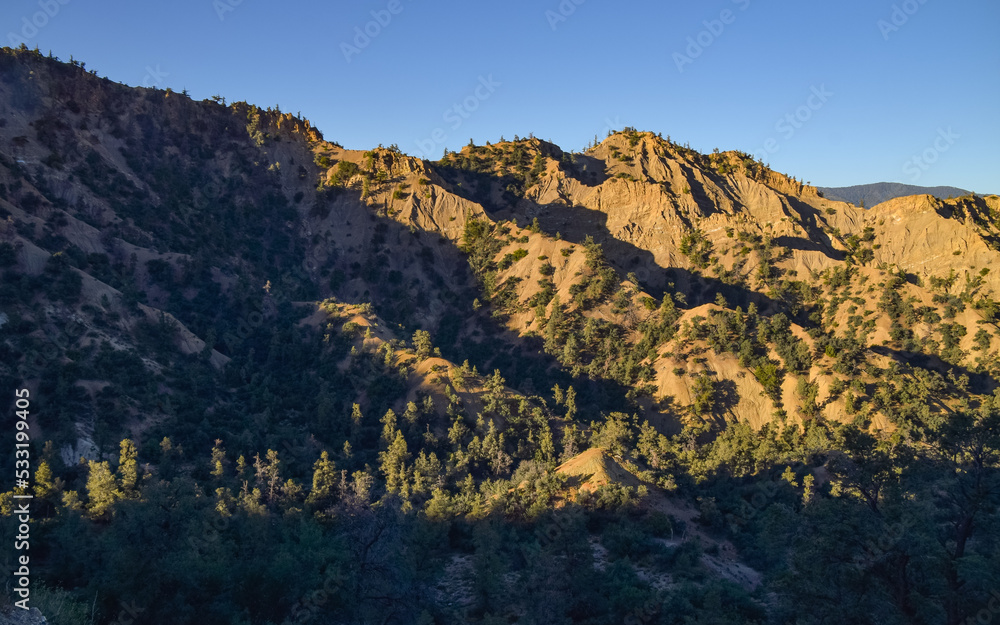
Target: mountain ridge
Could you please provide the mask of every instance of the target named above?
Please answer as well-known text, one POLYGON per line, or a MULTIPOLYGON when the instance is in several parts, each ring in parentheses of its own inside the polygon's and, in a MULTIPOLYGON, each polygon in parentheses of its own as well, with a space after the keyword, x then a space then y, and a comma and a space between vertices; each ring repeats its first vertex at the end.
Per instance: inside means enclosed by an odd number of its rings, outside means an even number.
MULTIPOLYGON (((879 595, 851 613, 900 620, 913 609, 898 580, 946 606, 983 599, 949 544, 965 543, 985 576, 994 574, 990 495, 964 487, 969 475, 993 480, 1000 337, 1000 196, 902 196, 865 210, 830 198, 736 150, 703 155, 656 133, 626 128, 580 154, 531 137, 465 148, 428 162, 389 148, 346 150, 300 117, 244 103, 200 102, 170 91, 124 87, 27 49, 0 52, 0 315, 0 388, 28 388, 35 404, 29 423, 40 465, 34 480, 40 525, 54 546, 40 557, 40 575, 72 593, 75 608, 90 598, 107 623, 123 602, 146 597, 149 622, 283 622, 329 578, 330 617, 341 622, 494 622, 553 612, 549 622, 624 622, 645 601, 734 622, 780 622, 784 615, 839 617, 814 601, 818 584, 873 585, 879 595), (910 527, 914 538, 874 549, 899 518, 930 518, 936 521, 910 527), (926 584, 883 562, 914 561, 925 550, 926 584), (91 556, 101 542, 149 548, 113 552, 111 565, 91 556), (706 591, 726 597, 727 608, 702 604, 706 591), (858 540, 827 540, 845 526, 858 540), (157 576, 135 576, 139 567, 155 567, 157 576)), ((10 515, 15 491, 0 494, 0 512, 10 515)))
MULTIPOLYGON (((350 242, 356 236, 384 239, 379 230, 398 228, 431 233, 462 247, 470 221, 484 220, 561 255, 567 268, 554 274, 553 293, 581 314, 580 323, 591 317, 571 282, 588 271, 583 264, 586 238, 593 236, 614 271, 636 274, 628 284, 609 277, 602 290, 634 289, 629 308, 651 295, 659 301, 666 289, 679 288, 697 307, 711 298, 698 292, 718 292, 746 306, 752 302, 773 312, 777 302, 752 284, 774 293, 782 274, 829 271, 851 257, 862 274, 871 274, 868 264, 915 268, 919 280, 962 268, 977 253, 976 266, 985 266, 995 254, 989 243, 969 247, 983 228, 993 228, 977 214, 992 210, 989 199, 943 203, 914 196, 891 212, 894 223, 971 210, 971 227, 938 229, 937 237, 954 230, 952 246, 967 247, 962 256, 883 247, 877 231, 885 219, 821 197, 818 190, 770 170, 739 151, 702 155, 650 133, 626 129, 578 156, 536 139, 467 147, 433 164, 387 148, 355 152, 324 141, 306 120, 237 103, 227 108, 211 102, 194 103, 169 92, 161 92, 167 113, 176 116, 189 107, 232 112, 250 119, 245 131, 270 164, 261 184, 277 184, 288 205, 312 203, 293 238, 305 258, 295 270, 316 280, 321 270, 348 278, 348 264, 359 265, 373 250, 350 242), (373 209, 384 225, 345 230, 337 225, 366 222, 365 213, 373 209), (766 240, 783 242, 783 261, 769 258, 760 246, 766 240), (321 181, 314 191, 309 170, 321 181), (553 246, 552 237, 569 242, 553 246)), ((169 264, 176 275, 179 262, 189 263, 193 256, 164 254, 97 231, 79 217, 129 234, 136 243, 159 236, 141 225, 156 222, 149 212, 107 222, 108 213, 82 199, 88 212, 67 216, 69 240, 86 253, 106 253, 111 248, 97 239, 114 241, 120 258, 134 257, 137 264, 169 264)), ((506 297, 537 301, 540 264, 527 261, 496 273, 506 297)), ((109 138, 94 143, 92 130, 88 163, 104 159, 123 169, 118 185, 141 178, 128 163, 105 147, 119 130, 112 128, 109 138)), ((52 143, 41 151, 19 148, 31 161, 60 163, 64 157, 57 152, 43 154, 60 140, 47 138, 60 123, 44 117, 39 139, 52 143)), ((544 319, 521 304, 507 307, 513 322, 507 328, 522 335, 544 319)), ((335 288, 321 287, 319 292, 359 297, 372 292, 370 281, 358 273, 335 288)), ((39 274, 46 258, 33 242, 16 236, 25 268, 39 274)), ((166 292, 151 283, 151 274, 138 267, 136 277, 146 284, 144 296, 165 303, 166 292)), ((122 294, 85 279, 89 301, 122 294)), ((447 306, 433 305, 420 313, 432 331, 447 306)), ((1000 290, 999 276, 985 274, 977 278, 989 294, 1000 290)), ((135 187, 158 203, 174 188, 135 187)), ((403 281, 422 279, 412 263, 395 270, 403 281)), ((456 252, 423 247, 437 265, 456 252)), ((189 349, 200 351, 203 341, 177 318, 176 323, 194 341, 189 349)), ((216 367, 227 360, 225 345, 211 346, 216 367)), ((212 182, 201 193, 227 193, 212 182)), ((449 278, 438 276, 452 291, 460 286, 449 278)), ((144 313, 147 320, 157 316, 156 305, 144 313)), ((518 252, 509 242, 498 253, 518 252)), ((605 319, 613 313, 599 306, 605 319)), ((189 202, 186 195, 170 202, 189 202)))
POLYGON ((886 201, 900 197, 919 195, 931 195, 940 199, 947 199, 969 195, 972 193, 956 187, 946 186, 927 187, 891 182, 875 183, 842 187, 817 187, 826 197, 832 200, 848 202, 855 205, 869 208, 886 201))

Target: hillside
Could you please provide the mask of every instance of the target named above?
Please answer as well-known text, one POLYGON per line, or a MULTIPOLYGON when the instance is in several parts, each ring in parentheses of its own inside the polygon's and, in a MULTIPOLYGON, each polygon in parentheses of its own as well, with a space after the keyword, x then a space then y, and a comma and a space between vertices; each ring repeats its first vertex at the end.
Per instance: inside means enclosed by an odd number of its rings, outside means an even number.
POLYGON ((846 202, 861 207, 872 207, 883 202, 902 197, 918 195, 930 195, 940 199, 967 196, 970 192, 959 188, 946 186, 928 187, 895 183, 883 182, 879 183, 841 187, 817 187, 823 196, 831 200, 846 202))
MULTIPOLYGON (((339 623, 582 622, 960 622, 986 603, 1000 579, 1000 384, 1000 196, 900 196, 866 210, 831 198, 736 151, 701 154, 656 133, 627 128, 580 154, 531 137, 464 148, 431 163, 389 147, 347 150, 299 116, 220 98, 200 102, 168 90, 127 87, 27 49, 0 51, 0 389, 13 415, 15 388, 30 391, 35 604, 114 623, 125 605, 141 607, 143 623, 339 623)), ((12 515, 16 490, 0 495, 0 514, 12 515)))

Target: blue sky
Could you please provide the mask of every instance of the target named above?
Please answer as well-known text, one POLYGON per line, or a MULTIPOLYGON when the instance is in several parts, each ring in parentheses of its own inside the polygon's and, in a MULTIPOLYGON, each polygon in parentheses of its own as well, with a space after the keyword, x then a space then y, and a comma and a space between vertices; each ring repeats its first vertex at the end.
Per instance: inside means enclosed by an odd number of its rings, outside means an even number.
POLYGON ((185 89, 198 100, 215 95, 304 114, 330 139, 357 150, 395 143, 407 153, 438 159, 444 149, 532 133, 570 150, 581 150, 596 136, 626 125, 661 133, 701 151, 739 149, 759 155, 775 169, 817 185, 836 186, 882 181, 957 186, 979 192, 1000 192, 1000 36, 1000 4, 994 0, 846 0, 831 2, 740 0, 629 2, 602 0, 519 0, 464 2, 453 0, 272 1, 258 0, 101 0, 5 0, 0 10, 2 45, 23 41, 66 60, 71 55, 114 81, 185 89))

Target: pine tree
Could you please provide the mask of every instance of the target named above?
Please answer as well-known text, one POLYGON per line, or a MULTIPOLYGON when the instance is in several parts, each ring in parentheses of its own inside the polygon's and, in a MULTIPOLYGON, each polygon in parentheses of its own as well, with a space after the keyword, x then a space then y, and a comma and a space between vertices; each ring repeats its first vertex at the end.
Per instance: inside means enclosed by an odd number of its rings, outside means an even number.
POLYGON ((406 409, 403 415, 403 419, 410 427, 415 426, 420 415, 420 410, 416 403, 411 401, 407 403, 406 409))
POLYGON ((248 514, 261 516, 266 515, 267 511, 266 506, 261 501, 262 494, 259 488, 248 489, 248 485, 244 481, 244 487, 239 498, 239 504, 248 514))
POLYGON ((566 392, 565 398, 566 418, 571 420, 575 417, 577 410, 576 401, 576 391, 571 385, 566 392))
POLYGON ((452 505, 452 499, 447 490, 437 487, 433 489, 431 498, 426 504, 424 510, 428 519, 432 521, 441 521, 449 518, 453 516, 452 505))
POLYGON ((226 453, 220 444, 222 443, 221 439, 215 439, 215 445, 212 450, 212 468, 211 475, 216 478, 221 478, 224 473, 224 466, 226 453))
POLYGON ((179 454, 179 450, 174 448, 172 441, 169 437, 164 437, 159 444, 161 455, 160 453, 159 471, 162 476, 168 479, 173 475, 175 463, 175 459, 179 454))
POLYGON ((808 505, 812 500, 814 496, 814 484, 815 478, 813 474, 809 473, 804 477, 803 481, 804 489, 802 501, 803 505, 808 505))
POLYGON ((86 486, 88 497, 88 508, 93 518, 100 518, 108 514, 115 501, 121 497, 121 492, 117 489, 118 485, 110 469, 108 462, 88 461, 89 471, 86 486))
POLYGON ((223 517, 228 517, 232 515, 232 511, 236 504, 236 500, 233 496, 231 489, 222 487, 220 487, 215 489, 216 497, 215 511, 223 517))
POLYGON ((428 331, 422 330, 418 330, 413 334, 412 341, 418 358, 425 359, 431 355, 433 348, 431 337, 428 331))
POLYGON ((383 424, 382 439, 386 446, 391 445, 395 438, 398 431, 396 413, 390 408, 381 419, 381 423, 383 424))
POLYGON ((442 468, 441 463, 433 452, 428 454, 422 450, 414 463, 413 474, 413 486, 412 490, 413 494, 418 495, 428 492, 431 487, 437 484, 440 480, 442 468))
POLYGON ((410 457, 406 441, 401 432, 396 430, 394 439, 387 450, 379 453, 380 469, 386 479, 386 488, 389 493, 398 493, 402 490, 407 478, 405 463, 410 457))
POLYGON ((355 471, 352 475, 352 479, 350 491, 351 495, 357 503, 368 505, 371 494, 371 489, 374 483, 374 478, 366 471, 355 471))
POLYGON ((562 439, 563 449, 561 460, 564 461, 570 459, 579 453, 579 439, 581 435, 575 423, 563 430, 563 441, 562 439))
POLYGON ((507 472, 510 468, 512 461, 511 456, 505 452, 505 438, 503 434, 498 432, 494 421, 490 421, 489 428, 482 444, 482 453, 489 463, 494 475, 498 476, 507 472))
POLYGON ((468 432, 468 429, 460 415, 456 415, 448 432, 448 437, 453 446, 459 447, 462 441, 468 432))
POLYGON ((562 363, 567 366, 571 366, 577 362, 579 349, 575 336, 569 335, 565 342, 562 354, 562 363))
POLYGON ((34 496, 39 499, 44 499, 55 493, 57 489, 53 480, 53 476, 48 462, 42 460, 35 471, 34 480, 34 496))
POLYGON ((269 449, 264 460, 260 458, 259 454, 255 456, 255 463, 254 463, 256 483, 266 494, 266 503, 271 504, 275 501, 278 494, 281 483, 280 476, 280 462, 277 452, 269 449))
POLYGON ((62 497, 62 503, 64 508, 69 511, 80 513, 84 512, 84 505, 80 499, 77 491, 72 490, 63 492, 62 497))
POLYGON ((281 509, 288 512, 300 509, 296 507, 302 500, 303 487, 292 479, 290 478, 279 488, 281 509))
POLYGON ((495 370, 493 375, 485 381, 485 391, 482 396, 484 405, 483 409, 486 414, 497 416, 509 416, 509 412, 504 401, 505 391, 504 391, 506 382, 499 370, 495 370))
POLYGON ((133 442, 129 439, 123 439, 120 444, 120 455, 118 471, 121 493, 123 498, 129 499, 137 497, 138 468, 137 463, 137 451, 133 442))
POLYGON ((337 480, 336 468, 334 462, 330 460, 328 451, 323 450, 320 459, 315 462, 311 489, 305 503, 320 509, 324 509, 332 504, 337 480))
POLYGON ((547 423, 543 423, 538 444, 538 449, 535 456, 538 461, 548 464, 554 460, 555 456, 555 450, 552 433, 547 423))
POLYGON ((798 483, 794 472, 790 466, 786 466, 786 468, 782 474, 781 478, 793 487, 798 487, 798 483))

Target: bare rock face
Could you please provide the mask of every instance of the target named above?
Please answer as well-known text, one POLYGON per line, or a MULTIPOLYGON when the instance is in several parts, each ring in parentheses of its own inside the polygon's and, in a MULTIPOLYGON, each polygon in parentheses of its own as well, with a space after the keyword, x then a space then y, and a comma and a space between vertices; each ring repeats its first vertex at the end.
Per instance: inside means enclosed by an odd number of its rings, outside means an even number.
POLYGON ((8 606, 0 611, 0 625, 42 625, 48 623, 46 619, 37 608, 32 608, 28 610, 24 610, 19 608, 13 608, 8 606))

